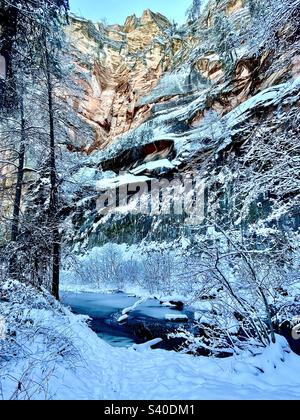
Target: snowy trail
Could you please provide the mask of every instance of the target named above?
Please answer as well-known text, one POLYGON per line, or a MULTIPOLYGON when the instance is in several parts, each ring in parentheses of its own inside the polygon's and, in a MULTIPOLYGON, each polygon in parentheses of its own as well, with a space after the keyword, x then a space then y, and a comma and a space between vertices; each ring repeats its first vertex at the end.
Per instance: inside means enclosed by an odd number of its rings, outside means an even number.
MULTIPOLYGON (((10 314, 14 311, 23 317, 22 327, 17 337, 18 348, 22 348, 27 351, 9 359, 0 367, 0 399, 39 399, 76 400, 184 400, 219 399, 300 399, 300 357, 291 352, 285 339, 278 336, 276 344, 262 350, 255 357, 248 352, 226 359, 196 357, 159 349, 153 351, 146 346, 140 346, 136 349, 113 347, 101 339, 87 325, 85 316, 72 314, 68 309, 63 307, 46 294, 43 298, 30 289, 25 302, 21 301, 2 303, 3 314, 10 314), (32 297, 36 308, 32 308, 32 297)), ((13 285, 20 287, 23 294, 23 286, 13 285)))
MULTIPOLYGON (((190 356, 162 350, 147 350, 143 352, 137 352, 132 349, 113 348, 101 340, 91 331, 87 331, 85 326, 76 326, 84 329, 85 342, 82 349, 85 356, 85 363, 74 371, 64 371, 61 379, 57 378, 56 386, 60 383, 57 392, 56 398, 63 399, 110 399, 117 400, 144 399, 148 400, 163 399, 185 399, 189 400, 200 399, 300 399, 300 378, 296 372, 300 372, 300 358, 292 353, 285 353, 282 349, 285 344, 284 340, 280 338, 278 344, 264 351, 264 355, 255 358, 248 356, 243 360, 241 358, 219 359, 197 358, 190 356)), ((83 330, 78 335, 82 336, 83 330)))

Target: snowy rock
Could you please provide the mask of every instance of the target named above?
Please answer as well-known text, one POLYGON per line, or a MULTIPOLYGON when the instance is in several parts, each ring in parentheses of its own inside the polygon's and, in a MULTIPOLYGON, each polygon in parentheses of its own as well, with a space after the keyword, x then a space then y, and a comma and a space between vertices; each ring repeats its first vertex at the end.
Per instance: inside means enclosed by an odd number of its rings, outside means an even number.
POLYGON ((117 322, 119 322, 120 323, 128 320, 128 316, 129 315, 126 314, 122 315, 122 316, 118 318, 117 322))
POLYGON ((177 308, 177 306, 173 304, 172 304, 169 302, 161 302, 161 305, 167 307, 173 308, 177 308))
POLYGON ((154 339, 142 344, 136 344, 131 347, 136 351, 141 352, 152 350, 150 349, 163 341, 161 338, 158 338, 154 339))
POLYGON ((164 306, 174 308, 180 310, 182 310, 184 306, 184 303, 180 301, 171 300, 169 301, 161 301, 160 303, 164 306))

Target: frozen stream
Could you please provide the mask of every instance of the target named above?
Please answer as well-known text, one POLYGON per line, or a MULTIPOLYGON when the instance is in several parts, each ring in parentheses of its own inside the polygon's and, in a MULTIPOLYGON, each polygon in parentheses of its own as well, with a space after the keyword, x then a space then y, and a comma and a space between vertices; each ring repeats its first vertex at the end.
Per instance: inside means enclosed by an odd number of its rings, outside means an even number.
POLYGON ((91 328, 103 339, 115 347, 127 347, 135 343, 139 344, 157 337, 165 339, 158 347, 170 350, 175 349, 182 343, 177 340, 167 340, 167 334, 184 325, 188 327, 192 325, 194 314, 191 308, 185 308, 181 310, 164 306, 160 304, 159 300, 149 299, 141 304, 130 313, 127 321, 119 323, 118 318, 122 315, 122 310, 135 304, 140 299, 121 293, 106 294, 96 293, 76 293, 66 292, 62 294, 62 303, 70 307, 74 313, 88 315, 91 319, 91 328), (165 315, 186 315, 189 319, 187 323, 174 322, 166 320, 165 315))

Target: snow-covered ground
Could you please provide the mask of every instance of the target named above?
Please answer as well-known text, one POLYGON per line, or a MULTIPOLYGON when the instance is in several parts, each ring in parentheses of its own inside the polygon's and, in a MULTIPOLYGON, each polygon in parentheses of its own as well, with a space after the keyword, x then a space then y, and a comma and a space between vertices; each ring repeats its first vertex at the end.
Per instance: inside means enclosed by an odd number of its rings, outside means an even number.
POLYGON ((284 338, 277 337, 277 343, 268 348, 261 350, 255 355, 245 352, 237 356, 225 359, 197 357, 161 350, 153 350, 148 346, 125 348, 114 348, 103 341, 86 325, 84 317, 72 314, 53 300, 47 293, 38 295, 31 289, 24 294, 24 287, 16 284, 6 287, 8 300, 0 303, 1 315, 9 324, 10 333, 8 340, 0 340, 0 397, 7 399, 67 399, 71 400, 100 399, 148 399, 169 399, 173 400, 182 399, 300 399, 300 358, 291 352, 284 338), (14 328, 17 328, 17 335, 11 334, 14 328))

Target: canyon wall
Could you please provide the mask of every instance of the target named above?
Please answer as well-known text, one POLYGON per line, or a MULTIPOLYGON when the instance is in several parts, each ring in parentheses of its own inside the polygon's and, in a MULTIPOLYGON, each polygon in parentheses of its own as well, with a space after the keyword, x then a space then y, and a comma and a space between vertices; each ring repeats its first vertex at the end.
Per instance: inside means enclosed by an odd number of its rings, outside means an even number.
MULTIPOLYGON (((219 47, 222 40, 215 28, 216 19, 221 16, 226 25, 242 37, 251 20, 248 2, 240 0, 210 0, 199 21, 191 22, 179 27, 159 14, 146 10, 140 19, 135 16, 128 17, 124 26, 97 24, 73 17, 68 31, 71 41, 78 83, 83 87, 83 93, 76 98, 72 98, 75 109, 86 124, 92 127, 93 135, 87 139, 77 134, 70 137, 69 150, 79 151, 88 156, 86 164, 92 179, 83 181, 84 185, 89 185, 91 198, 95 196, 95 187, 90 186, 98 180, 102 180, 104 186, 121 185, 124 180, 117 174, 120 170, 129 176, 132 184, 138 183, 140 177, 151 179, 172 178, 177 175, 191 172, 206 182, 207 186, 218 193, 210 196, 220 204, 227 194, 227 181, 232 183, 234 167, 239 161, 238 157, 251 136, 254 143, 267 134, 270 127, 277 131, 273 139, 279 138, 284 129, 283 123, 275 117, 285 105, 284 117, 290 121, 299 104, 299 38, 295 33, 291 36, 289 24, 284 24, 276 34, 284 48, 260 48, 248 39, 231 46, 230 54, 222 54, 219 47), (231 182, 226 175, 226 170, 231 173, 231 182)), ((75 214, 72 220, 76 234, 82 243, 96 244, 110 240, 131 241, 133 229, 141 233, 138 240, 153 232, 154 227, 170 225, 173 221, 145 216, 130 215, 130 206, 122 208, 122 214, 112 214, 102 218, 95 208, 94 198, 87 199, 86 189, 83 196, 79 191, 75 214)), ((175 225, 179 226, 184 222, 176 220, 175 225)), ((297 211, 293 221, 298 220, 297 211)))

